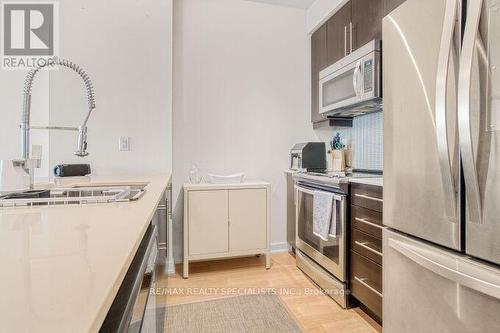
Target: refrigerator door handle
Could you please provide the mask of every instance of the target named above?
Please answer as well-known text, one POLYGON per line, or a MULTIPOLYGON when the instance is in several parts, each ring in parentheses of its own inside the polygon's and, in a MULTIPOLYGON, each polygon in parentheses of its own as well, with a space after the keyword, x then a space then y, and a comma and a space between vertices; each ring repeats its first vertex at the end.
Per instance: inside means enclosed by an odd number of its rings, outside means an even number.
POLYGON ((435 251, 432 251, 414 244, 412 244, 391 238, 388 241, 390 247, 414 262, 420 266, 425 268, 430 271, 458 284, 469 288, 476 291, 490 296, 500 300, 500 286, 483 280, 479 277, 467 274, 457 270, 457 267, 468 265, 466 263, 451 259, 435 251), (449 265, 450 261, 453 267, 452 269, 449 265), (449 263, 444 263, 446 259, 449 263))
POLYGON ((460 62, 458 93, 458 116, 460 148, 465 180, 470 222, 477 223, 482 223, 482 207, 478 177, 473 148, 470 108, 471 94, 471 79, 474 54, 483 0, 470 0, 468 7, 468 15, 464 33, 463 44, 460 62))
POLYGON ((443 25, 443 32, 441 38, 436 81, 435 109, 436 123, 436 134, 439 163, 443 188, 445 196, 446 212, 451 221, 457 222, 456 217, 456 195, 451 163, 449 152, 449 146, 447 122, 447 100, 448 70, 449 66, 451 49, 453 44, 453 37, 457 12, 457 0, 447 0, 443 25))

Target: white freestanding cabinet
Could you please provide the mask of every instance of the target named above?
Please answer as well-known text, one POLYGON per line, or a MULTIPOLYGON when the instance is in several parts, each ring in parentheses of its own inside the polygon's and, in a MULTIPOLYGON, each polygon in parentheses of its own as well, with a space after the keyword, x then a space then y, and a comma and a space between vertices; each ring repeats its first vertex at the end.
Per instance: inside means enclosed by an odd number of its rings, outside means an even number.
POLYGON ((249 255, 266 254, 266 268, 270 268, 270 184, 262 181, 251 181, 239 184, 184 184, 184 259, 183 276, 187 279, 189 261, 215 259, 249 255))

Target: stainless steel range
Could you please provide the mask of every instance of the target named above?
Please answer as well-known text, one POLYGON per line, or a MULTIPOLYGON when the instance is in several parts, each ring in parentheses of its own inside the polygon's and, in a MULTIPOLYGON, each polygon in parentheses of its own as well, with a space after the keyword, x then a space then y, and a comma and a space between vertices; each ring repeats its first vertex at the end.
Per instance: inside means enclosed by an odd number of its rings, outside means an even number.
POLYGON ((295 174, 296 238, 296 254, 297 266, 317 284, 332 298, 343 307, 347 307, 346 267, 347 263, 347 237, 346 233, 347 213, 347 202, 350 178, 380 176, 361 173, 319 173, 310 172, 295 174), (328 240, 324 240, 313 233, 314 195, 316 191, 332 193, 332 223, 337 223, 335 238, 328 236, 328 240))

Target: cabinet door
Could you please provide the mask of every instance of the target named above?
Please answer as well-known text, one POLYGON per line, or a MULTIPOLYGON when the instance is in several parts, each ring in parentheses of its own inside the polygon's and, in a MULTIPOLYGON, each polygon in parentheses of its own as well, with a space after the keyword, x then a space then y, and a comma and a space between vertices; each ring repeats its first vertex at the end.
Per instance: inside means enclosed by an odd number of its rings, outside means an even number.
POLYGON ((330 65, 341 59, 350 52, 349 25, 351 21, 351 1, 349 1, 327 21, 327 64, 330 65))
POLYGON ((385 15, 387 15, 396 8, 400 5, 406 1, 407 0, 384 0, 384 9, 385 15))
POLYGON ((311 123, 317 123, 326 119, 319 113, 319 72, 327 66, 327 32, 326 25, 322 25, 316 32, 314 32, 311 38, 311 123))
POLYGON ((229 190, 229 229, 229 251, 241 251, 267 248, 267 193, 266 189, 242 189, 240 190, 229 190))
POLYGON ((213 191, 189 191, 188 214, 189 255, 207 254, 216 253, 223 253, 228 251, 228 190, 215 190, 213 191))
POLYGON ((382 40, 382 19, 384 16, 384 0, 352 0, 352 12, 353 46, 353 51, 374 39, 382 40))

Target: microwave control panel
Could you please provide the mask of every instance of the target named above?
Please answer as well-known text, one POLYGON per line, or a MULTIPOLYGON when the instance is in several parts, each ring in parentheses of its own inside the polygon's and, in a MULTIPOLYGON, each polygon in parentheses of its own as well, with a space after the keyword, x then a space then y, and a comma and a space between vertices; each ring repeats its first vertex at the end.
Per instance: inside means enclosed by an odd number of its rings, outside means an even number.
POLYGON ((364 92, 367 93, 373 90, 373 60, 371 59, 364 62, 363 67, 364 88, 364 92))

